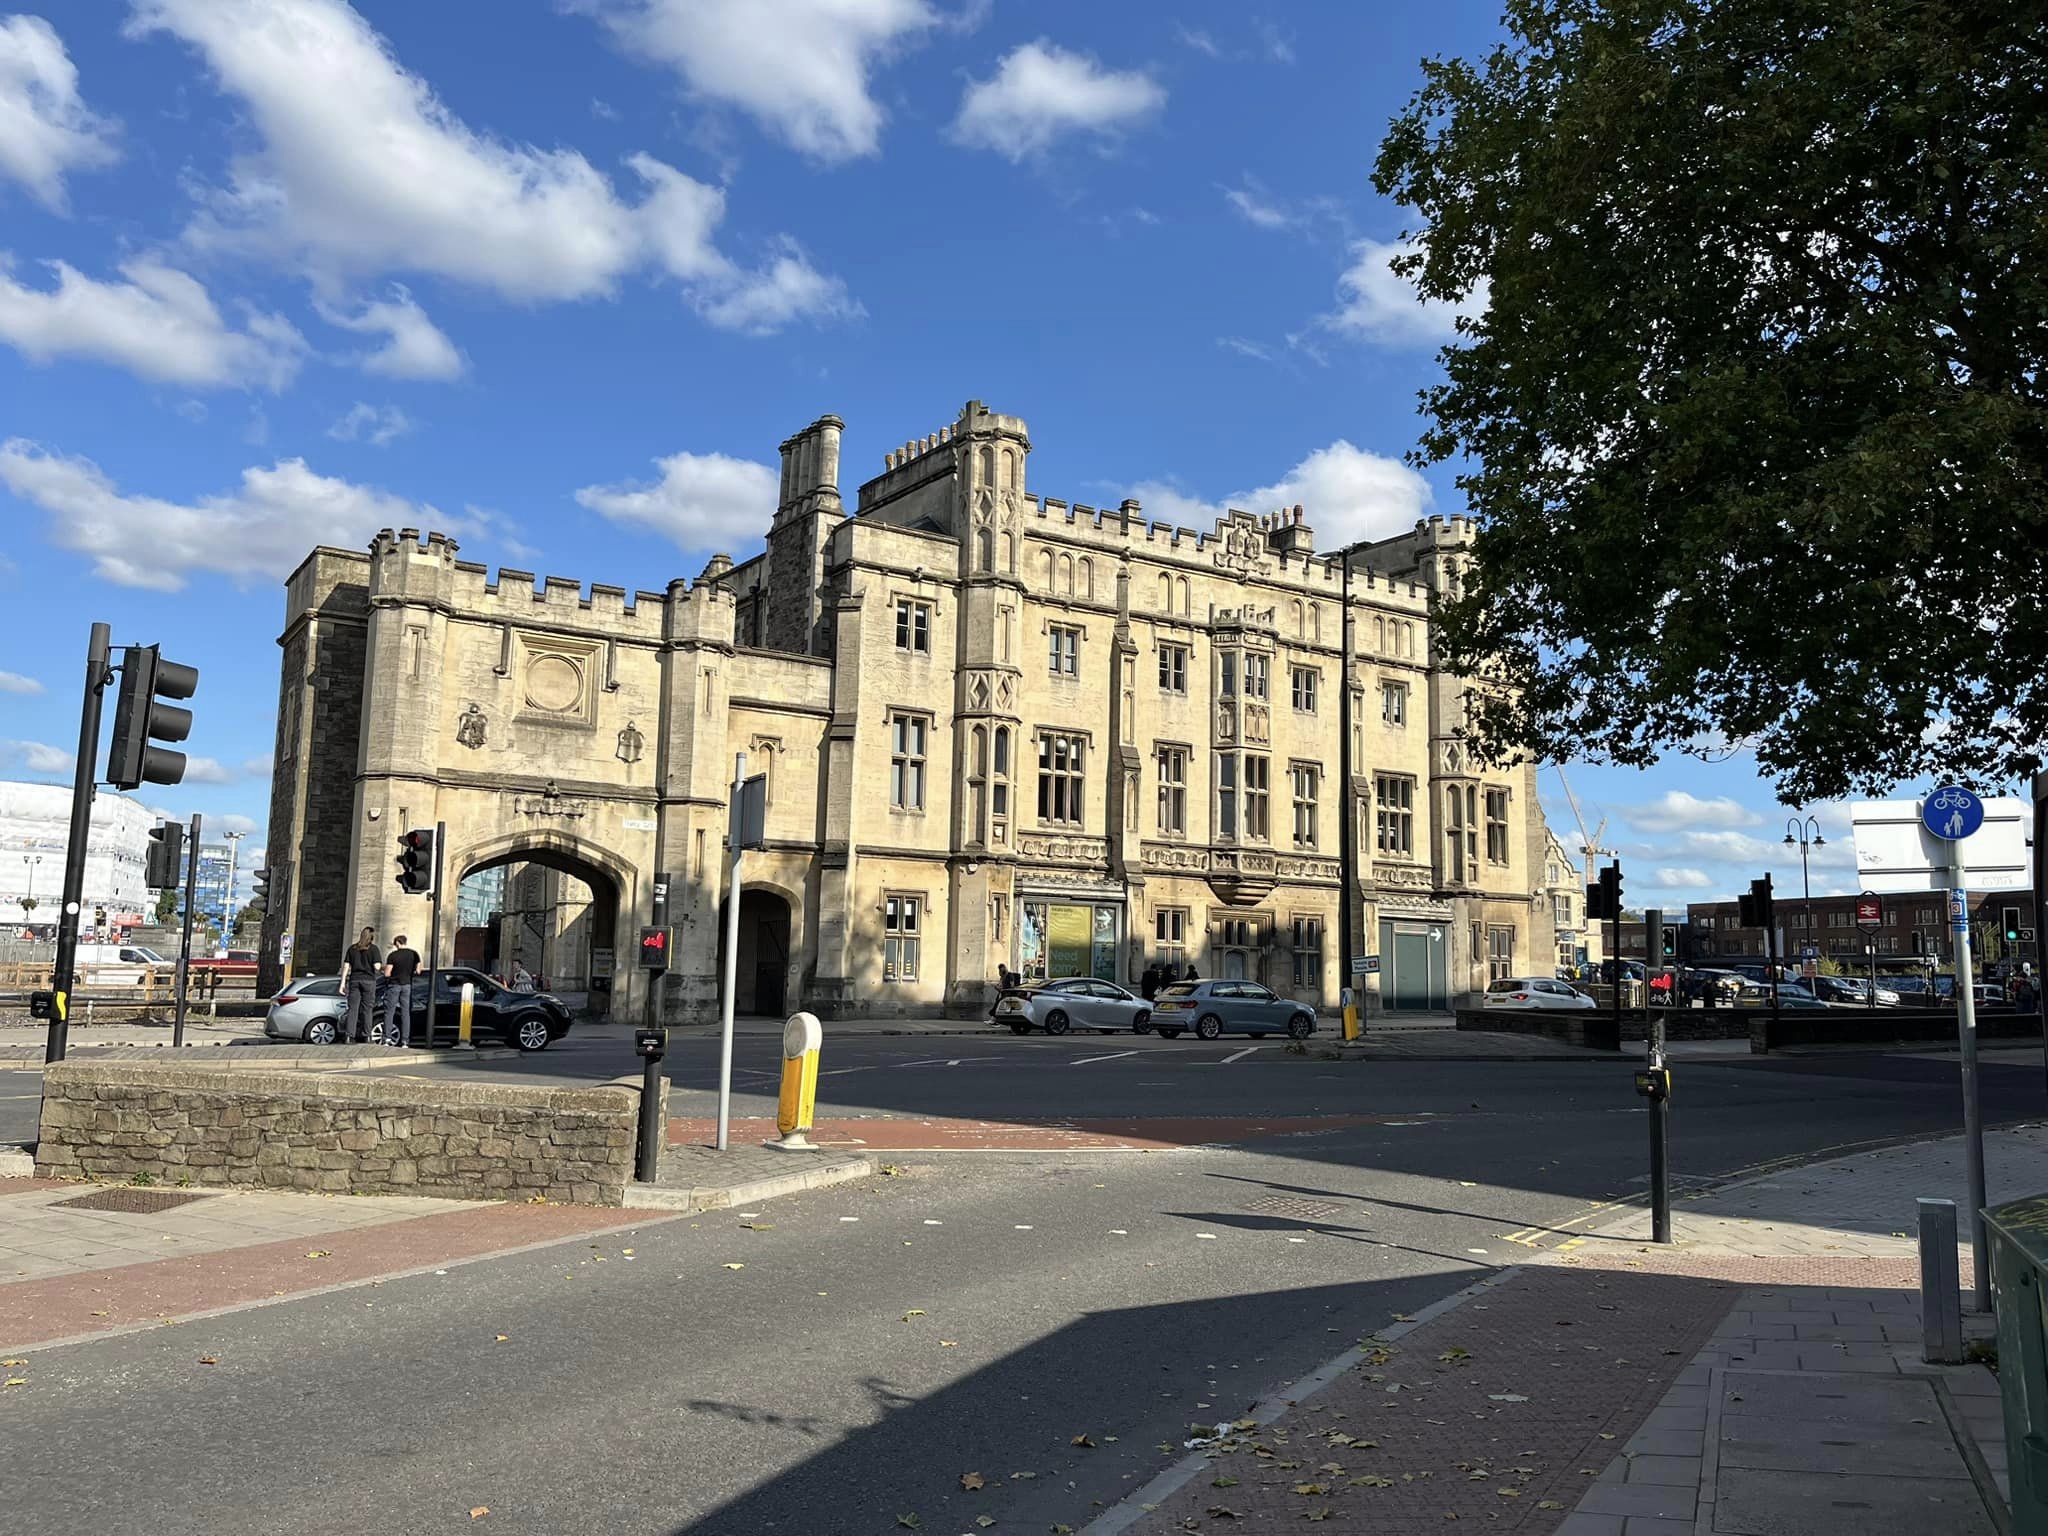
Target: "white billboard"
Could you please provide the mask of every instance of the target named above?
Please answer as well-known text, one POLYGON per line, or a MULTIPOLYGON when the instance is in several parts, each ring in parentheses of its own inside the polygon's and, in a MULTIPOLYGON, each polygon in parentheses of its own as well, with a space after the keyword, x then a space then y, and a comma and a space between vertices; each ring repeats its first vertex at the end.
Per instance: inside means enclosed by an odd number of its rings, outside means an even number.
POLYGON ((1898 894, 1961 886, 1970 891, 2030 890, 2028 831, 2031 823, 2031 804, 2018 798, 1985 799, 1985 817, 1979 832, 1955 844, 1928 834, 1919 820, 1919 802, 1911 800, 1854 803, 1850 806, 1858 878, 1861 889, 1880 894, 1898 894), (1959 856, 1962 862, 1959 879, 1951 861, 1959 856))

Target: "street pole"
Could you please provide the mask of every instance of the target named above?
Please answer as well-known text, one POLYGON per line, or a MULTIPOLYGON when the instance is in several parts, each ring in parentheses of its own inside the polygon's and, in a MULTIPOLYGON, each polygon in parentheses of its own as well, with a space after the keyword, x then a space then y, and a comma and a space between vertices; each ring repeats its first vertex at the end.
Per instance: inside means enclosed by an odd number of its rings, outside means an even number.
POLYGON ((182 1047, 187 1013, 196 889, 202 819, 196 812, 191 819, 188 835, 187 866, 180 954, 177 968, 173 1047, 182 1047))
POLYGON ((2048 1081, 2048 991, 2043 991, 2048 984, 2048 950, 2048 770, 2036 773, 2032 782, 2032 906, 2034 935, 2034 992, 2036 1015, 2042 1021, 2044 1081, 2048 1081))
POLYGON ((1622 1016, 1622 996, 1625 979, 1621 939, 1621 903, 1619 898, 1620 880, 1620 865, 1617 857, 1610 861, 1610 867, 1616 874, 1614 905, 1609 914, 1611 939, 1610 948, 1610 961, 1612 984, 1612 1016, 1618 1040, 1622 1016))
POLYGON ((1981 1113, 1977 1065, 1977 1031, 1967 893, 1962 884, 1962 858, 1959 846, 1953 854, 1953 884, 1949 901, 1956 962, 1956 986, 1959 1003, 1959 1031, 1973 1264, 1974 1310, 1980 1314, 1991 1313, 1989 1266, 1983 1217, 1986 1195, 1981 1113))
POLYGON ((739 798, 745 781, 747 754, 737 752, 728 813, 729 867, 722 992, 721 1046, 716 1135, 716 1149, 728 1150, 731 1077, 733 1049, 741 870, 743 851, 739 823, 739 798))
MULTIPOLYGON (((1652 1241, 1664 1245, 1672 1242, 1668 1156, 1668 1095, 1660 1089, 1649 1094, 1650 1150, 1650 1177, 1653 1223, 1652 1241)), ((1664 1014, 1654 1008, 1650 985, 1652 962, 1661 962, 1663 921, 1660 908, 1645 911, 1645 1010, 1647 1030, 1647 1066, 1653 1082, 1661 1085, 1666 1065, 1666 1015, 1677 999, 1676 977, 1664 1014)))
POLYGON ((94 798, 103 690, 109 680, 110 628, 104 623, 91 624, 65 863, 63 877, 53 981, 54 1001, 46 1040, 46 1063, 65 1059, 68 1036, 68 1009, 73 986, 92 805, 94 798))
MULTIPOLYGON (((1340 694, 1340 823, 1339 852, 1340 874, 1340 999, 1347 996, 1357 999, 1358 1018, 1363 1018, 1363 978, 1354 974, 1354 934, 1357 879, 1355 874, 1352 734, 1354 729, 1350 667, 1353 649, 1353 618, 1351 600, 1351 550, 1343 550, 1341 643, 1342 653, 1338 685, 1340 694)), ((1350 1007, 1345 1010, 1345 1038, 1350 1039, 1356 1023, 1350 1007)))
POLYGON ((437 821, 435 829, 429 934, 426 977, 426 1007, 423 1038, 418 1049, 431 1049, 434 1037, 436 1002, 436 988, 442 908, 442 887, 445 864, 446 821, 437 821))
POLYGON ((238 861, 238 844, 244 833, 231 831, 224 834, 229 849, 229 862, 223 908, 221 942, 220 947, 224 950, 231 946, 235 912, 235 890, 238 861))

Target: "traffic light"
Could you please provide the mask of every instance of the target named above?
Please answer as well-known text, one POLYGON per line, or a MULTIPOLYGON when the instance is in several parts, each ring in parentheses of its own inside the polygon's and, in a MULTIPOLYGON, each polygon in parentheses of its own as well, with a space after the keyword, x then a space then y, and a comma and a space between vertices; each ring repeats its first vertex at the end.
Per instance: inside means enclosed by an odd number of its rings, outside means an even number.
POLYGON ((252 896, 248 906, 262 905, 267 911, 269 894, 270 871, 265 867, 251 871, 252 896))
POLYGON ((1749 892, 1738 896, 1740 927, 1768 930, 1774 927, 1774 906, 1771 876, 1767 875, 1758 880, 1752 881, 1749 892))
POLYGON ((2002 930, 2004 941, 2008 944, 2016 944, 2020 941, 2021 925, 2021 910, 2018 906, 2008 905, 2002 908, 2002 930))
POLYGON ((639 965, 641 969, 651 971, 666 971, 669 967, 671 947, 670 942, 670 929, 664 926, 652 926, 641 928, 639 943, 639 965))
POLYGON ((1622 874, 1617 860, 1600 870, 1597 883, 1586 887, 1586 915, 1589 920, 1617 920, 1622 914, 1622 874))
POLYGON ((186 754, 158 746, 153 742, 183 742, 190 733, 193 718, 191 710, 162 701, 190 698, 195 693, 200 673, 193 667, 161 659, 157 646, 126 646, 107 765, 107 780, 118 789, 132 790, 144 783, 174 785, 182 781, 186 767, 186 754))
POLYGON ((1662 932, 1661 956, 1664 960, 1671 961, 1677 958, 1679 947, 1679 938, 1684 924, 1674 924, 1665 927, 1662 932))
POLYGON ((185 827, 179 822, 164 822, 149 830, 145 863, 145 886, 154 890, 174 889, 180 884, 185 827))
POLYGON ((397 882, 405 892, 413 894, 430 894, 434 891, 435 834, 432 829, 414 829, 398 837, 399 854, 397 882))

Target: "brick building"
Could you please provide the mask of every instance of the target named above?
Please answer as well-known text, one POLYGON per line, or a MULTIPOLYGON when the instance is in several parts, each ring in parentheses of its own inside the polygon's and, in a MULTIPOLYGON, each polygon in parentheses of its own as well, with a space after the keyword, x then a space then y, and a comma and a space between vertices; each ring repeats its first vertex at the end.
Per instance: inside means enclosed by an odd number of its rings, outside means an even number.
MULTIPOLYGON (((1856 923, 1857 895, 1812 897, 1810 928, 1805 900, 1776 891, 1776 917, 1786 950, 1780 958, 1796 961, 1809 944, 1822 956, 1857 968, 1867 963, 1864 944, 1874 943, 1879 966, 1905 967, 1931 959, 1944 966, 1953 960, 1947 924, 1948 892, 1939 890, 1884 896, 1882 923, 1868 935, 1856 923)), ((1696 962, 1710 965, 1717 959, 1762 959, 1766 949, 1761 929, 1741 927, 1737 902, 1694 903, 1688 907, 1696 962)), ((1973 950, 1979 963, 2007 959, 2036 961, 2037 945, 2006 946, 2004 939, 2004 908, 2020 907, 2022 924, 2031 929, 2031 892, 1977 892, 1970 896, 1973 950)))

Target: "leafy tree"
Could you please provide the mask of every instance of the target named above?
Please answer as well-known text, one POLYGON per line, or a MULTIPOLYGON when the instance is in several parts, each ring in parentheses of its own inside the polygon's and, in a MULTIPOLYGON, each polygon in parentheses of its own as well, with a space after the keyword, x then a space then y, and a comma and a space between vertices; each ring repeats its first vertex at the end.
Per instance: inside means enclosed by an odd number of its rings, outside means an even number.
POLYGON ((1472 733, 1483 748, 1644 764, 1673 749, 1708 756, 1746 744, 1792 802, 1944 772, 1995 785, 2033 772, 2048 740, 2048 494, 2048 8, 2012 0, 1508 0, 1504 41, 1481 61, 1434 60, 1381 146, 1374 183, 1421 216, 1423 241, 1399 266, 1430 299, 1488 298, 1444 354, 1445 380, 1426 391, 1418 464, 1460 460, 1459 482, 1481 522, 1472 567, 1442 614, 1446 660, 1509 685, 1479 702, 1472 733))
POLYGON ((175 888, 169 888, 158 891, 154 914, 155 925, 164 926, 175 921, 179 908, 179 891, 175 888))

